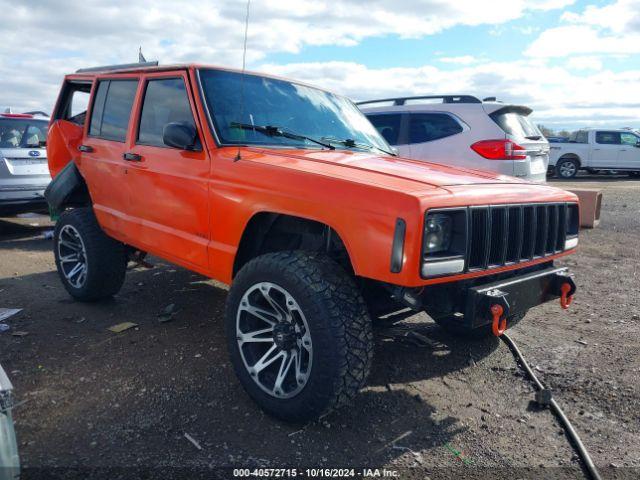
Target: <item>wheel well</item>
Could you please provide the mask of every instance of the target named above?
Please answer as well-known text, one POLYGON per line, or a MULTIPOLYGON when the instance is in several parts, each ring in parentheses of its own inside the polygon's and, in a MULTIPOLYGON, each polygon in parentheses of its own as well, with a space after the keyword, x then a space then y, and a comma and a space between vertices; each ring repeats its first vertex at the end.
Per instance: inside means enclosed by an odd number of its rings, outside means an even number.
POLYGON ((354 272, 347 250, 342 240, 335 230, 324 223, 300 217, 268 212, 261 212, 253 216, 248 223, 243 233, 234 262, 233 277, 250 260, 260 255, 273 252, 289 250, 323 251, 340 264, 350 273, 354 272))
POLYGON ((559 160, 568 159, 574 160, 578 163, 579 167, 581 165, 581 161, 578 155, 574 154, 563 154, 559 159, 559 160))
POLYGON ((44 195, 49 205, 50 209, 53 213, 59 213, 69 207, 87 206, 91 206, 91 200, 88 188, 84 179, 78 170, 74 162, 70 161, 56 176, 50 183, 45 191, 44 195))

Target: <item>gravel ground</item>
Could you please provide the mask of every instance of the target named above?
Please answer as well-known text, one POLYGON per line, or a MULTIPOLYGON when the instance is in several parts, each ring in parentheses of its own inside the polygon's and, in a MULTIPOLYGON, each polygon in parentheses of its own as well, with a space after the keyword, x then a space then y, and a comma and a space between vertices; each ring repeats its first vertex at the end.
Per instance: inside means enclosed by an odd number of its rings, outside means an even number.
MULTIPOLYGON (((136 475, 190 477, 219 475, 217 467, 349 467, 386 468, 403 478, 584 478, 580 464, 558 423, 550 413, 532 406, 532 386, 523 378, 506 346, 495 339, 471 343, 451 339, 423 315, 417 315, 391 329, 377 328, 375 365, 368 383, 353 405, 303 428, 278 422, 264 415, 243 392, 228 361, 222 326, 226 287, 158 259, 153 269, 132 269, 121 292, 112 300, 95 305, 72 302, 57 279, 50 242, 42 236, 52 225, 43 217, 0 220, 0 306, 24 310, 8 320, 12 330, 0 334, 0 362, 14 382, 18 405, 15 410, 17 434, 26 478, 65 476, 120 478, 136 475), (429 340, 417 346, 399 338, 411 328, 429 340), (116 335, 106 328, 128 320, 139 327, 116 335), (175 304, 175 314, 169 322, 159 322, 167 305, 175 304)), ((640 276, 640 181, 592 177, 560 186, 596 187, 605 190, 601 227, 582 232, 579 253, 558 263, 574 270, 579 291, 572 308, 566 313, 555 303, 536 308, 510 333, 568 414, 605 478, 640 478, 640 388, 637 381, 640 371, 640 276)), ((229 470, 220 478, 233 478, 229 470)))

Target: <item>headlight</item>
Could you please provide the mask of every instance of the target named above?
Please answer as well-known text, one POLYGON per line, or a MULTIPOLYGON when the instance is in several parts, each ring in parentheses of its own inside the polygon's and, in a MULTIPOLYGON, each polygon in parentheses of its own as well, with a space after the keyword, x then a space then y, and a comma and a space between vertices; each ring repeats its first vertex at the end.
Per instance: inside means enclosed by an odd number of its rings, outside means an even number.
POLYGON ((464 270, 465 262, 464 257, 466 246, 467 209, 445 209, 428 212, 425 218, 424 228, 421 273, 424 278, 460 272, 464 270))
POLYGON ((447 251, 450 247, 451 243, 452 221, 450 215, 437 213, 428 215, 425 224, 425 239, 424 243, 425 247, 425 253, 430 254, 447 251))

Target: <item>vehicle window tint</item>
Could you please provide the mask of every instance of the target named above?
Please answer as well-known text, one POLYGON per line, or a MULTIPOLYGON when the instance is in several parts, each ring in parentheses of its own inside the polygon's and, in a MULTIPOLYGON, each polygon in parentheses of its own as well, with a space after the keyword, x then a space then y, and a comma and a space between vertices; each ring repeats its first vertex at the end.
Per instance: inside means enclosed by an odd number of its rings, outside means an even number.
POLYGON ((195 129, 195 125, 184 82, 182 78, 168 79, 150 80, 147 85, 140 121, 138 136, 138 143, 160 146, 164 146, 163 139, 163 130, 165 125, 172 122, 190 123, 195 129))
POLYGON ((101 81, 98 85, 94 100, 90 123, 89 134, 93 136, 99 136, 100 132, 104 107, 106 96, 109 86, 110 81, 101 81))
POLYGON ((27 119, 11 118, 0 118, 0 148, 36 148, 42 146, 46 140, 48 125, 47 121, 27 119))
POLYGON ((588 132, 586 131, 578 131, 570 137, 570 141, 574 143, 588 143, 588 132))
POLYGON ((640 140, 640 137, 637 136, 631 133, 621 133, 621 143, 625 145, 629 145, 636 146, 640 140))
POLYGON ((441 113, 426 113, 422 114, 410 114, 409 127, 409 143, 420 143, 432 141, 454 135, 463 131, 462 126, 454 118, 449 115, 441 113))
POLYGON ((621 143, 620 136, 620 132, 615 132, 597 131, 596 134, 596 143, 601 144, 612 144, 616 145, 621 143))
POLYGON ((542 134, 535 124, 524 114, 519 111, 507 110, 502 109, 491 114, 490 118, 496 122, 505 133, 519 138, 538 137, 542 138, 542 134))
POLYGON ((398 145, 399 141, 400 128, 401 124, 401 114, 379 114, 377 115, 368 115, 367 117, 382 136, 391 146, 398 145))
POLYGON ((124 142, 126 138, 126 134, 130 115, 137 87, 138 80, 112 80, 107 82, 100 82, 96 96, 94 112, 92 114, 92 120, 90 130, 90 134, 106 139, 124 142), (104 101, 104 105, 100 113, 99 103, 103 88, 106 88, 104 101), (101 120, 97 117, 101 113, 101 120))

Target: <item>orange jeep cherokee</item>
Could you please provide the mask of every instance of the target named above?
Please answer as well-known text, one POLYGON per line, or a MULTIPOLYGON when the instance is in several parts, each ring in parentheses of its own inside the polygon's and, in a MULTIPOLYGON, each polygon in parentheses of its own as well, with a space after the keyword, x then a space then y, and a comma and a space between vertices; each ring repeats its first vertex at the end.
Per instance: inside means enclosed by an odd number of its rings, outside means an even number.
POLYGON ((52 118, 47 146, 50 169, 54 179, 46 194, 51 210, 59 215, 54 238, 56 268, 67 291, 79 301, 94 301, 116 294, 123 284, 127 263, 149 253, 230 285, 225 317, 229 354, 238 377, 248 394, 267 412, 284 420, 303 421, 315 418, 353 398, 366 381, 373 355, 372 319, 402 311, 425 312, 444 328, 457 335, 498 335, 522 318, 529 308, 557 298, 566 308, 576 288, 565 268, 554 267, 554 260, 575 250, 578 242, 578 205, 575 195, 549 186, 532 184, 507 176, 398 158, 350 99, 294 81, 202 65, 149 66, 127 65, 82 70, 65 78, 52 118), (73 115, 82 96, 89 96, 88 111, 73 115))

